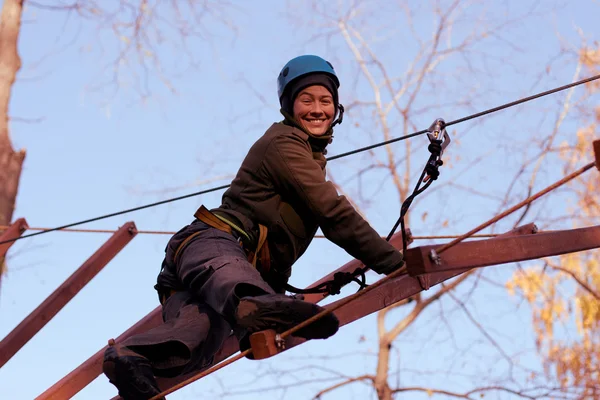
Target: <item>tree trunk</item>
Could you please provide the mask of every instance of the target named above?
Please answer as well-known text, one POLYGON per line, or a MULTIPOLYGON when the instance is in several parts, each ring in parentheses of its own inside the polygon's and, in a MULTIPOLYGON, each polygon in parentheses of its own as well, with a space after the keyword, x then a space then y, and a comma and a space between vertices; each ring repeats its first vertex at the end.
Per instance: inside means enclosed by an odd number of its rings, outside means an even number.
POLYGON ((391 400, 392 394, 388 382, 389 358, 391 346, 391 343, 385 334, 380 334, 380 342, 377 369, 374 385, 377 392, 378 400, 391 400))
MULTIPOLYGON (((20 32, 23 0, 4 0, 0 23, 0 225, 10 225, 13 215, 22 167, 25 156, 25 150, 15 151, 10 141, 8 124, 9 118, 9 105, 12 86, 15 81, 17 73, 22 65, 17 49, 18 39, 20 32)), ((4 262, 0 259, 0 276, 2 275, 4 262)))

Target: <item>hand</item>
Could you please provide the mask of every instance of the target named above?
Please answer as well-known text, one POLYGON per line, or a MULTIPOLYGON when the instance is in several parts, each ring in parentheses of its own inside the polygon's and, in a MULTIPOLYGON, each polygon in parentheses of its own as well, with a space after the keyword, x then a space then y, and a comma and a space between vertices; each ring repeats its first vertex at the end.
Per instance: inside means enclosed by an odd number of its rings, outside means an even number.
POLYGON ((372 270, 380 274, 390 275, 392 273, 404 266, 403 254, 399 251, 397 252, 398 256, 394 258, 394 262, 391 263, 387 265, 380 266, 376 268, 372 268, 372 270))

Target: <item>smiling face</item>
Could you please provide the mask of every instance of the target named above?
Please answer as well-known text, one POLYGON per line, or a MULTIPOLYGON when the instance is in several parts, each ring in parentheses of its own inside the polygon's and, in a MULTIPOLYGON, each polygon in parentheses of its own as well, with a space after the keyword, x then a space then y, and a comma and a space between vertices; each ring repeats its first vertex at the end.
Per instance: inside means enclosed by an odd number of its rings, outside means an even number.
POLYGON ((316 136, 322 136, 327 132, 332 122, 335 112, 335 107, 332 95, 324 86, 314 85, 304 89, 299 93, 294 101, 293 110, 294 117, 307 131, 316 136))

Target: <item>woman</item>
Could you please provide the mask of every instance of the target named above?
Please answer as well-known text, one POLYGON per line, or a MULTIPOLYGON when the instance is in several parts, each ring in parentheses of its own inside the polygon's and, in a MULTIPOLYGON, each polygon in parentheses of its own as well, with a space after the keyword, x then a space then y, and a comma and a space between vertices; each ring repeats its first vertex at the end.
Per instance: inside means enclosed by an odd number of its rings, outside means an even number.
MULTIPOLYGON (((196 219, 173 236, 166 247, 166 253, 156 287, 163 309, 163 325, 109 347, 105 354, 103 370, 125 400, 149 398, 159 393, 154 376, 174 376, 205 368, 233 330, 240 341, 240 348, 247 348, 249 334, 268 328, 283 332, 323 310, 320 306, 284 295, 293 264, 304 254, 319 227, 326 237, 378 273, 389 274, 404 264, 402 254, 380 236, 326 178, 326 147, 332 140, 333 127, 342 121, 343 108, 338 99, 339 81, 331 64, 318 56, 306 55, 289 60, 278 76, 278 93, 284 121, 273 124, 250 149, 229 189, 224 193, 221 206, 210 211, 202 206, 195 214, 196 219)), ((306 339, 325 339, 337 331, 339 324, 335 315, 329 315, 295 333, 306 339)))

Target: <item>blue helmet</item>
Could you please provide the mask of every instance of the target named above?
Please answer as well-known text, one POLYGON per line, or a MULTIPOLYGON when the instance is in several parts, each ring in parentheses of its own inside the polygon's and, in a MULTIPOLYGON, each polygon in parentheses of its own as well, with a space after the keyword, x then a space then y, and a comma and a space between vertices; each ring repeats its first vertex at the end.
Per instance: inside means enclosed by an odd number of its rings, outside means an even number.
POLYGON ((280 102, 288 84, 297 78, 312 73, 323 73, 327 74, 331 77, 338 88, 339 88, 339 81, 333 67, 329 62, 318 56, 314 55, 302 55, 291 60, 284 66, 279 75, 277 81, 278 91, 278 95, 280 102))

